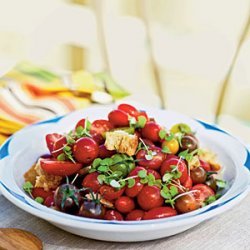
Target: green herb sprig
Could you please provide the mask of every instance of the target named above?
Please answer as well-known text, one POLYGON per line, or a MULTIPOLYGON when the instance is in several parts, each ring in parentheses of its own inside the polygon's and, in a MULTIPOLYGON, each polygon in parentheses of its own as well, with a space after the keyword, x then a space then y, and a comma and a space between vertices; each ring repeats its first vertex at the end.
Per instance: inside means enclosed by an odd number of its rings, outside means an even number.
POLYGON ((137 119, 135 117, 131 117, 129 120, 129 124, 131 128, 132 127, 136 129, 138 128, 141 129, 139 128, 144 128, 145 124, 146 124, 147 120, 145 116, 138 116, 137 119))

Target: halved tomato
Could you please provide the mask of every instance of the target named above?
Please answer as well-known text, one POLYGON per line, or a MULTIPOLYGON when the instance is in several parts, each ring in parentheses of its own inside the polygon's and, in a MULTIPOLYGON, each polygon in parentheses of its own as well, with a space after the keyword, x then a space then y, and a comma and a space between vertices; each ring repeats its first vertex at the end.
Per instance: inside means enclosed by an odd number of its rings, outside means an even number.
POLYGON ((54 149, 54 143, 62 137, 64 136, 62 135, 57 133, 53 133, 51 134, 47 134, 45 138, 46 139, 46 143, 49 150, 51 153, 54 149))
POLYGON ((82 164, 80 163, 76 163, 65 161, 60 161, 49 159, 41 159, 40 162, 41 168, 47 173, 52 175, 61 176, 68 176, 73 174, 80 170, 82 168, 82 164))
POLYGON ((52 154, 54 158, 56 158, 61 154, 63 153, 63 149, 66 144, 67 144, 67 140, 65 136, 62 136, 62 137, 58 139, 58 140, 54 142, 53 149, 54 150, 50 153, 52 154))

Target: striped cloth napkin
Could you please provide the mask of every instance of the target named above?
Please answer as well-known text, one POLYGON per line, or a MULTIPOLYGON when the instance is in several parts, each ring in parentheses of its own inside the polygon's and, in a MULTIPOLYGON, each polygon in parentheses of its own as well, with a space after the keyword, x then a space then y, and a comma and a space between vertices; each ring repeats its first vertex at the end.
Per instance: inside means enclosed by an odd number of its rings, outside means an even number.
POLYGON ((80 71, 65 75, 59 75, 28 63, 21 63, 14 68, 11 72, 0 78, 0 144, 2 144, 9 136, 28 124, 32 123, 58 115, 62 115, 74 110, 86 107, 94 102, 106 104, 123 97, 127 96, 129 93, 115 83, 111 77, 105 73, 91 74, 84 71, 80 71))

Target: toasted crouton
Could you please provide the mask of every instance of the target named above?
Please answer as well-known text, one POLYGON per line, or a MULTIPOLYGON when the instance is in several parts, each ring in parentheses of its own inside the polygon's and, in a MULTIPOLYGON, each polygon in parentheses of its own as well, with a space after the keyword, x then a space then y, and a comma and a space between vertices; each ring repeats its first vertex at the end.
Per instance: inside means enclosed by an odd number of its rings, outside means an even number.
POLYGON ((42 188, 46 191, 50 190, 51 189, 55 189, 59 186, 61 181, 63 178, 64 177, 52 175, 48 174, 41 168, 39 160, 35 166, 35 169, 37 174, 35 183, 35 187, 38 187, 42 188))
POLYGON ((37 174, 36 170, 35 169, 35 165, 36 167, 35 163, 24 175, 25 182, 31 182, 33 186, 34 185, 35 185, 37 174))
POLYGON ((120 153, 124 153, 130 156, 134 155, 136 151, 138 144, 138 137, 135 135, 128 134, 127 132, 120 130, 115 130, 117 131, 107 132, 106 133, 105 147, 109 150, 115 150, 120 153))

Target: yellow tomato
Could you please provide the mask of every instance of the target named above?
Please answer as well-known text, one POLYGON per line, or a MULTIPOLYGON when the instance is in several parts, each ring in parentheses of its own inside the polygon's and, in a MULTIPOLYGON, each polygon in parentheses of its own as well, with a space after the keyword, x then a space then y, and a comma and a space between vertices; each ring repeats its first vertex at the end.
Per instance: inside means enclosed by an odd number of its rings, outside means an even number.
POLYGON ((174 138, 169 141, 165 140, 162 144, 162 148, 167 147, 169 149, 170 153, 175 154, 179 151, 179 144, 177 140, 177 139, 174 138))

